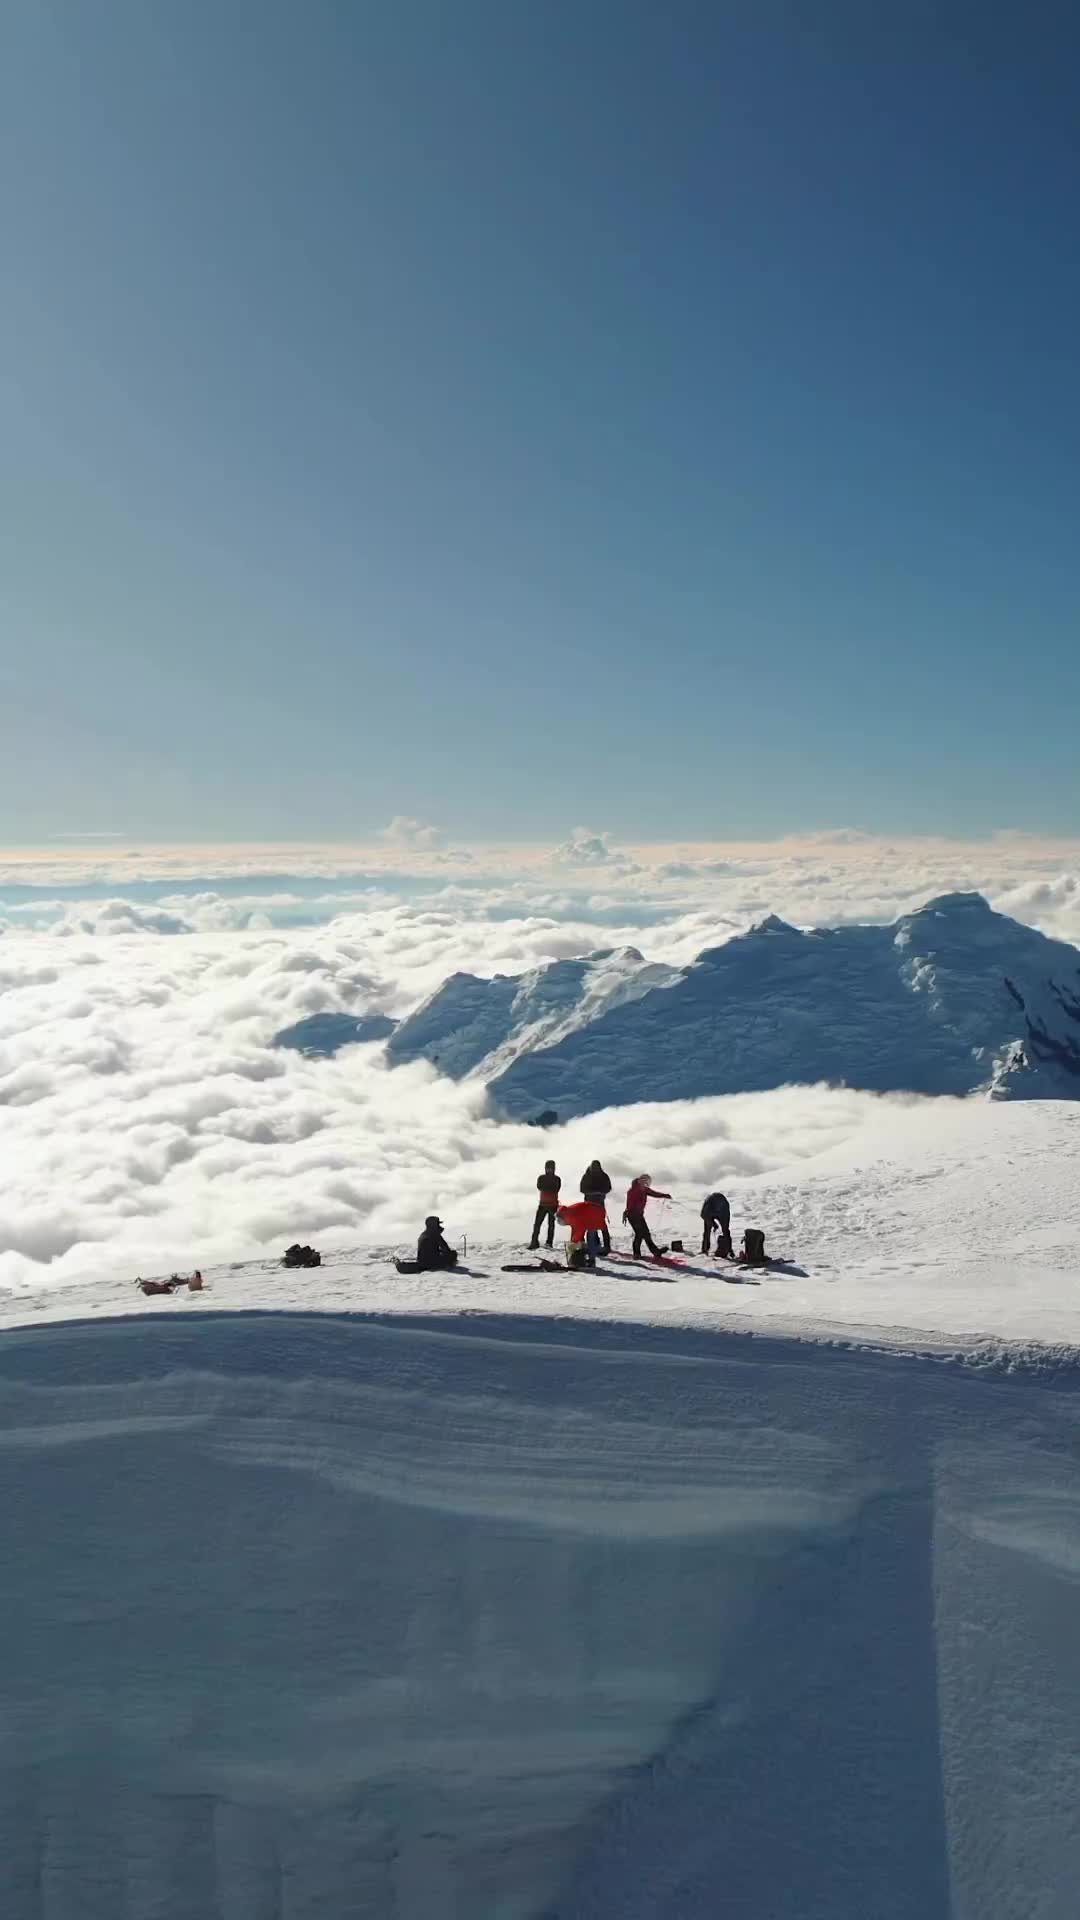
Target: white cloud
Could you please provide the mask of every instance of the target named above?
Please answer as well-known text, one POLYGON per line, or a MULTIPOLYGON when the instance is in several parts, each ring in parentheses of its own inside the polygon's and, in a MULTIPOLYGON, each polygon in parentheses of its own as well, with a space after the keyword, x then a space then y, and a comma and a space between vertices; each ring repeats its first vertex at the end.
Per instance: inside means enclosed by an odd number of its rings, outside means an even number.
POLYGON ((802 844, 810 844, 826 847, 832 846, 865 847, 874 845, 874 836, 858 829, 847 827, 838 827, 810 832, 797 837, 802 844))
POLYGON ((443 836, 438 828, 411 817, 398 815, 393 817, 389 823, 382 831, 382 837, 395 845, 423 850, 432 850, 442 846, 443 836))
POLYGON ((602 866, 616 868, 628 873, 638 871, 636 864, 623 853, 612 847, 610 834, 579 826, 574 828, 565 842, 555 849, 553 859, 557 862, 575 866, 602 866))

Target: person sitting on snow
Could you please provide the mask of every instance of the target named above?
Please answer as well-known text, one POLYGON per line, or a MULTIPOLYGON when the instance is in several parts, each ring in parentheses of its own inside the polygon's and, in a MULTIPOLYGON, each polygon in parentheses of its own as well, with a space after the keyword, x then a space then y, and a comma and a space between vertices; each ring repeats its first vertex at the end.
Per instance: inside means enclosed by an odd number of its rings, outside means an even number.
POLYGON ((701 1217, 703 1224, 702 1253, 708 1255, 711 1249, 711 1237, 714 1227, 717 1233, 716 1256, 733 1259, 733 1249, 730 1234, 730 1207, 726 1196, 718 1191, 708 1195, 701 1208, 701 1217))
POLYGON ((454 1268, 458 1260, 458 1252, 450 1247, 443 1236, 442 1221, 436 1216, 428 1216, 417 1246, 417 1266, 422 1271, 454 1268))

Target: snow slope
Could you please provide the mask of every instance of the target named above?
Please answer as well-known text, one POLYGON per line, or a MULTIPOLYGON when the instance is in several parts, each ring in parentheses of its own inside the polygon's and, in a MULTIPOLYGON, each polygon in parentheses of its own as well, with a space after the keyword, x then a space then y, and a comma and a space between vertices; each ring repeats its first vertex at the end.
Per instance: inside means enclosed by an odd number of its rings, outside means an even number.
POLYGON ((984 1376, 932 1362, 697 1334, 575 1326, 551 1320, 413 1322, 219 1315, 49 1328, 8 1337, 0 1351, 0 1478, 20 1539, 0 1596, 0 1908, 10 1920, 345 1920, 346 1916, 489 1920, 714 1920, 994 1920, 1071 1918, 1080 1868, 1080 1646, 1075 1603, 1080 1558, 1075 1371, 984 1376))
MULTIPOLYGON (((571 1162, 556 1131, 520 1162, 517 1242, 505 1238, 515 1198, 478 1182, 444 1214, 449 1235, 460 1246, 467 1235, 468 1260, 456 1274, 404 1277, 392 1265, 402 1242, 325 1251, 318 1271, 286 1272, 275 1259, 207 1270, 208 1293, 163 1300, 142 1297, 129 1270, 103 1268, 95 1282, 56 1283, 44 1271, 0 1295, 0 1327, 142 1312, 160 1320, 207 1309, 397 1313, 511 1313, 706 1329, 724 1328, 980 1355, 1024 1347, 1080 1349, 1080 1105, 1060 1102, 997 1103, 916 1099, 882 1102, 857 1128, 825 1128, 811 1157, 794 1157, 800 1129, 788 1127, 789 1160, 766 1171, 738 1170, 739 1103, 718 1107, 715 1123, 736 1238, 747 1224, 762 1227, 771 1251, 790 1260, 753 1287, 694 1255, 673 1283, 649 1267, 614 1266, 589 1280, 566 1273, 502 1273, 502 1263, 531 1260, 524 1246, 533 1219, 535 1171, 549 1147, 571 1176, 586 1158, 581 1142, 571 1162), (501 1222, 498 1235, 485 1230, 485 1210, 501 1222)), ((650 1209, 658 1236, 700 1244, 700 1198, 711 1182, 687 1177, 687 1164, 707 1167, 693 1106, 682 1109, 683 1140, 674 1127, 670 1109, 634 1110, 636 1153, 652 1135, 667 1142, 650 1160, 655 1180, 675 1197, 650 1209)), ((618 1192, 612 1210, 614 1244, 628 1249, 618 1192)), ((501 1179, 518 1162, 498 1162, 501 1179)), ((603 1115, 596 1125, 601 1145, 606 1137, 603 1115)))
MULTIPOLYGON (((0 1495, 10 1528, 0 1600, 0 1912, 9 1920, 716 1920, 1072 1920, 1080 1874, 1080 1498, 1077 1107, 945 1102, 883 1110, 880 1127, 786 1175, 763 1175, 732 1190, 737 1220, 757 1219, 802 1270, 735 1287, 698 1260, 672 1281, 630 1267, 593 1277, 502 1274, 509 1246, 470 1248, 469 1273, 402 1280, 375 1248, 303 1276, 259 1266, 216 1272, 209 1295, 147 1301, 125 1280, 8 1300, 0 1349, 0 1495)), ((668 1223, 689 1232, 697 1195, 673 1202, 668 1223)))
POLYGON ((993 911, 979 894, 944 895, 890 926, 852 926, 803 932, 773 917, 650 985, 645 970, 634 970, 632 993, 583 993, 578 980, 596 963, 562 962, 514 980, 455 976, 412 1018, 401 1023, 389 1045, 391 1059, 409 1059, 422 1052, 450 1074, 481 1073, 501 1114, 523 1120, 552 1109, 562 1118, 618 1104, 768 1089, 789 1083, 840 1082, 869 1089, 958 1095, 985 1088, 1000 1095, 1080 1096, 1080 951, 993 911), (534 1009, 562 999, 567 969, 578 969, 570 1018, 537 1020, 534 1009))

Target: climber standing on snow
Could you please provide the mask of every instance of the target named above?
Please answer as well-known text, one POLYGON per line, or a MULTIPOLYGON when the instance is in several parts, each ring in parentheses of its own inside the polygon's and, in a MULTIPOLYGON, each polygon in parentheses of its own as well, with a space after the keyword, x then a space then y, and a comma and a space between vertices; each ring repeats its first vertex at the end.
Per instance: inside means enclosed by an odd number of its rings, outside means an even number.
POLYGON ((547 1160, 542 1175, 537 1178, 538 1204, 531 1239, 529 1243, 530 1251, 539 1249, 541 1229, 546 1219, 547 1233, 547 1248, 553 1248, 555 1223, 562 1181, 556 1170, 555 1160, 547 1160))
POLYGON ((609 1255, 611 1251, 610 1233, 606 1216, 606 1208, 612 1185, 611 1180, 598 1160, 594 1160, 585 1171, 580 1183, 580 1191, 585 1201, 594 1203, 605 1209, 604 1223, 601 1229, 602 1245, 601 1251, 605 1255, 609 1255))
POLYGON ((637 1176, 627 1191, 623 1220, 631 1228, 633 1235, 633 1255, 636 1259, 640 1254, 642 1242, 646 1244, 654 1257, 660 1258, 668 1249, 658 1247, 653 1239, 646 1221, 645 1210, 649 1198, 669 1199, 673 1196, 652 1188, 650 1174, 637 1176))
POLYGON ((701 1217, 703 1224, 701 1252, 709 1255, 711 1248, 711 1237, 714 1227, 717 1233, 716 1255, 730 1259, 734 1258, 730 1232, 730 1207, 726 1196, 718 1191, 708 1195, 701 1208, 701 1217))

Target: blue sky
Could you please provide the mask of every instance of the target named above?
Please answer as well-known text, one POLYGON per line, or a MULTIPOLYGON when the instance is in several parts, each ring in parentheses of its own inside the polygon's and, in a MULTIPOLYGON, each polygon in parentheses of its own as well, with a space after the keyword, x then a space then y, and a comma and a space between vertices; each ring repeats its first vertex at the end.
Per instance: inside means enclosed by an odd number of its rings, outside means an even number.
POLYGON ((584 818, 628 838, 761 835, 843 822, 881 831, 1080 830, 1079 253, 1080 22, 1071 7, 724 4, 724 0, 476 0, 284 4, 268 0, 109 0, 94 8, 16 0, 5 25, 10 88, 0 540, 0 842, 95 830, 162 837, 359 836, 404 811, 466 836, 546 838, 584 818))

